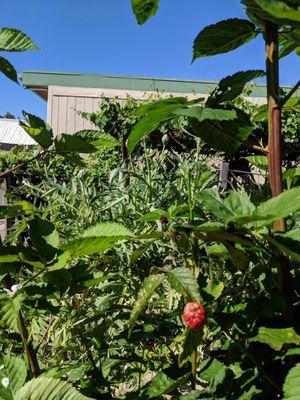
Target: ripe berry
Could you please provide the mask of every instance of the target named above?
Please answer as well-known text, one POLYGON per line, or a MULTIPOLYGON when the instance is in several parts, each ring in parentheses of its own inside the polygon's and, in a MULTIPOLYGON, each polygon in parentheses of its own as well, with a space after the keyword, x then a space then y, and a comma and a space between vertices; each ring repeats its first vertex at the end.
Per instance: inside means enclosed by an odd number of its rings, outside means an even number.
POLYGON ((186 325, 189 329, 198 330, 204 325, 206 318, 206 314, 204 309, 200 303, 196 302, 190 302, 186 304, 184 308, 182 317, 186 325))

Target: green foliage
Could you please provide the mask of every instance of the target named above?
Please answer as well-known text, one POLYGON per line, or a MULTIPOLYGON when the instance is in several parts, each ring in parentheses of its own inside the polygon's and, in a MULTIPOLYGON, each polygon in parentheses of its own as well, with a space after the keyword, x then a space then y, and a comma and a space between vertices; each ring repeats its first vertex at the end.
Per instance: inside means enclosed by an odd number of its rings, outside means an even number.
POLYGON ((156 14, 158 8, 159 2, 159 0, 131 0, 132 8, 135 15, 139 24, 140 25, 144 24, 147 20, 156 14))
POLYGON ((241 46, 255 38, 258 34, 254 25, 249 21, 242 19, 232 18, 234 19, 228 19, 206 27, 199 33, 194 42, 193 61, 201 57, 210 56, 231 51, 241 46))
POLYGON ((296 400, 299 396, 299 390, 300 370, 300 364, 298 363, 297 365, 290 370, 287 376, 283 387, 284 393, 284 400, 296 400))

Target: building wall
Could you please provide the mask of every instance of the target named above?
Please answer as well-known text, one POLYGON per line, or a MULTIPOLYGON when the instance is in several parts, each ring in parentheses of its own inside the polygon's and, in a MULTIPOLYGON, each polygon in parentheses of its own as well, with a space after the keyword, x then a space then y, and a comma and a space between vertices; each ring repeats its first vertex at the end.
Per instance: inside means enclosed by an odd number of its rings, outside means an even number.
MULTIPOLYGON (((89 112, 93 112, 97 111, 100 98, 103 96, 110 98, 117 98, 123 101, 129 96, 139 100, 146 100, 152 94, 156 92, 132 90, 107 89, 75 87, 53 86, 48 86, 48 100, 47 121, 52 126, 54 134, 64 133, 68 133, 72 134, 83 129, 95 129, 95 125, 78 115, 78 111, 89 112)), ((178 96, 185 96, 191 99, 202 97, 207 97, 207 95, 191 93, 161 93, 161 97, 178 96)), ((249 97, 248 100, 260 105, 265 103, 265 98, 261 98, 249 97)))

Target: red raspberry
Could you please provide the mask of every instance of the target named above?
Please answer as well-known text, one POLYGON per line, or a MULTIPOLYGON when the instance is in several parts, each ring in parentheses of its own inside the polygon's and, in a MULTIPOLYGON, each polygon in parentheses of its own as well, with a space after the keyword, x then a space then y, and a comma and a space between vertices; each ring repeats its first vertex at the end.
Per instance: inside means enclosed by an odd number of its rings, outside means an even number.
POLYGON ((200 303, 196 302, 190 302, 186 304, 184 308, 182 317, 187 327, 194 330, 198 330, 204 325, 206 318, 206 314, 204 309, 200 303))

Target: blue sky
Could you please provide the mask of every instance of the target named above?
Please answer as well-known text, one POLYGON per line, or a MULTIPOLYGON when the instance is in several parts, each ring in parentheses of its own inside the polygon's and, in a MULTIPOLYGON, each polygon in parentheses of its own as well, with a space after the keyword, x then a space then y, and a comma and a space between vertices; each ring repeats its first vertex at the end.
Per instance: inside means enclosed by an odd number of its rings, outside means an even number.
MULTIPOLYGON (((200 59, 191 66, 192 48, 193 41, 199 31, 205 26, 230 17, 245 17, 239 0, 161 0, 158 15, 139 28, 131 11, 130 0, 2 0, 1 5, 1 26, 20 28, 32 37, 41 50, 23 53, 8 54, 7 58, 14 64, 18 72, 29 70, 59 71, 178 78, 187 78, 203 80, 216 80, 240 70, 255 68, 264 68, 264 47, 261 39, 257 39, 247 45, 228 54, 200 59)), ((46 103, 35 95, 0 76, 0 114, 9 111, 20 117, 22 109, 46 118, 46 103)), ((293 55, 282 60, 281 73, 281 84, 294 84, 299 78, 299 58, 293 55)))

